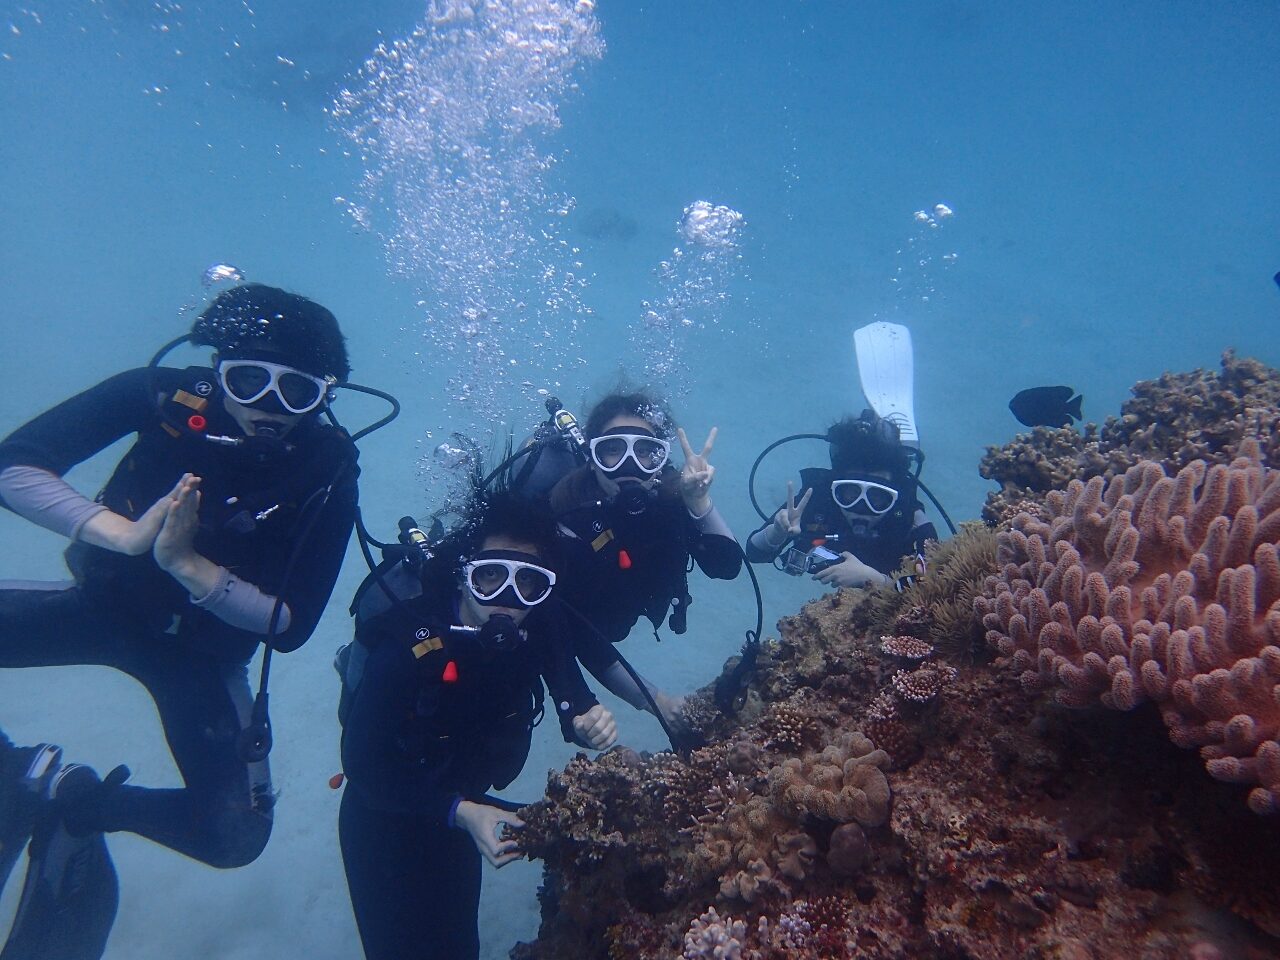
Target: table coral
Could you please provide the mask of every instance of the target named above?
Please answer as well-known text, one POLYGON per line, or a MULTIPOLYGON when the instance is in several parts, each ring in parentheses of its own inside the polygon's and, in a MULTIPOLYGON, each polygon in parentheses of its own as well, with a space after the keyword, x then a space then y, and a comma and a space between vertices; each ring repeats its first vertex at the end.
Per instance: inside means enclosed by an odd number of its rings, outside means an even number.
POLYGON ((1000 539, 1001 574, 988 580, 986 594, 974 602, 990 642, 1019 674, 1026 688, 1053 687, 1060 702, 1078 707, 1095 701, 1129 711, 1148 698, 1158 703, 1175 744, 1199 748, 1209 773, 1218 779, 1253 785, 1247 803, 1258 814, 1280 811, 1280 565, 1276 542, 1280 537, 1280 472, 1263 466, 1257 444, 1246 444, 1242 455, 1229 465, 1192 461, 1171 478, 1158 463, 1141 462, 1108 483, 1099 477, 1048 495, 1049 522, 1022 517, 1000 539))

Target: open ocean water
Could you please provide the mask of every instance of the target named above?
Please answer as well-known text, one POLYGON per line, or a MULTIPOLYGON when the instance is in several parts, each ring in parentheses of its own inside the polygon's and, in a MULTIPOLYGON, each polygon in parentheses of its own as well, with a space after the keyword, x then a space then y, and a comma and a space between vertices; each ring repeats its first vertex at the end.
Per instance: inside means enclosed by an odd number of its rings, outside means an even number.
MULTIPOLYGON (((1067 382, 1083 392, 1086 420, 1114 414, 1134 381, 1216 362, 1226 347, 1280 366, 1280 126, 1280 4, 1273 2, 1118 4, 935 3, 495 0, 491 3, 75 0, 2 0, 0 33, 0 432, 117 371, 142 364, 202 307, 201 271, 220 260, 330 306, 348 332, 357 380, 394 392, 405 404, 400 420, 362 443, 362 502, 370 531, 388 537, 402 513, 428 514, 449 483, 439 446, 461 429, 488 446, 541 420, 541 389, 581 411, 620 376, 668 378, 677 391, 676 415, 696 442, 717 425, 715 500, 741 538, 757 524, 746 495, 747 470, 764 443, 862 410, 851 330, 878 318, 908 325, 915 341, 916 410, 930 485, 957 521, 976 517, 988 484, 976 475, 982 448, 1019 430, 1005 404, 1022 387, 1067 382), (698 200, 711 205, 711 220, 684 217, 698 200), (416 109, 379 115, 388 102, 416 109)), ((359 952, 336 843, 337 686, 330 657, 350 633, 345 607, 364 570, 354 545, 326 617, 304 650, 279 660, 272 681, 276 830, 266 853, 249 868, 219 873, 126 834, 109 839, 121 877, 121 906, 108 957, 348 958, 359 952)), ((141 785, 178 785, 151 703, 135 682, 96 667, 0 672, 0 724, 19 744, 50 739, 101 771, 128 762, 141 785)), ((622 652, 668 690, 689 691, 713 678, 755 619, 749 585, 693 579, 688 635, 657 643, 640 627, 622 652)), ((487 872, 480 924, 486 958, 537 931, 537 864, 487 872)), ((59 540, 7 514, 0 516, 0 578, 60 578, 59 540)), ((505 795, 529 800, 573 753, 544 725, 524 773, 505 795)), ((819 444, 793 446, 764 464, 759 493, 771 509, 800 465, 826 457, 819 444)), ((766 629, 817 591, 763 568, 766 629)), ((657 723, 613 702, 626 745, 659 749, 657 723)), ((113 450, 70 475, 81 490, 95 491, 122 450, 113 450)), ((381 414, 378 405, 344 395, 337 413, 354 426, 381 414)), ((0 907, 5 925, 20 885, 15 877, 0 907)))

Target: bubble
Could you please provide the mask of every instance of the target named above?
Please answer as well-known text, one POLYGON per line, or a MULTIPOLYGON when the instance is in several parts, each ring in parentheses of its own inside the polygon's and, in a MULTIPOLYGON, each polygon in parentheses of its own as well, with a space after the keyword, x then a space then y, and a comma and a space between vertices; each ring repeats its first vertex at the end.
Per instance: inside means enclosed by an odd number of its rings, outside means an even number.
POLYGON ((215 263, 205 269, 201 279, 202 287, 211 288, 221 283, 242 281, 246 278, 240 269, 229 263, 215 263))
MULTIPOLYGON (((743 226, 743 218, 741 214, 724 205, 714 206, 706 201, 697 201, 685 208, 678 228, 679 234, 688 245, 728 248, 736 246, 743 226)), ((677 249, 674 255, 679 256, 683 252, 677 249)))
POLYGON ((939 202, 934 208, 934 215, 937 220, 948 218, 954 215, 953 210, 948 206, 939 202))
POLYGON ((678 398, 688 392, 690 379, 687 358, 691 338, 699 330, 718 325, 728 299, 730 287, 741 271, 741 243, 746 221, 740 212, 699 199, 685 208, 675 227, 680 244, 654 269, 660 292, 656 299, 643 302, 639 321, 633 325, 630 340, 632 355, 641 359, 646 380, 662 388, 668 396, 678 398))
POLYGON ((355 223, 380 237, 390 272, 412 283, 421 309, 420 329, 451 390, 484 429, 507 420, 507 403, 520 386, 504 354, 538 359, 544 369, 520 372, 546 380, 575 349, 578 325, 590 315, 580 295, 588 279, 560 234, 575 202, 547 185, 561 151, 552 149, 547 141, 561 127, 560 105, 575 91, 585 65, 603 56, 604 48, 593 4, 563 0, 431 0, 422 21, 408 36, 379 44, 330 110, 336 129, 354 145, 363 165, 357 201, 344 203, 355 223), (565 349, 535 352, 533 344, 547 339, 562 343, 565 349))

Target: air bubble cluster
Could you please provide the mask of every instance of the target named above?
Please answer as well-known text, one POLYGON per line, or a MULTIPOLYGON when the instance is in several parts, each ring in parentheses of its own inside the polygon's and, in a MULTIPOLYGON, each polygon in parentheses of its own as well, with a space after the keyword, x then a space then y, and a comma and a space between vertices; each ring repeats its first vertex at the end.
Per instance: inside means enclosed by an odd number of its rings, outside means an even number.
POLYGON ((580 299, 586 278, 576 250, 560 237, 560 225, 574 201, 553 192, 547 181, 556 158, 546 141, 561 126, 560 105, 574 91, 582 65, 602 57, 604 46, 591 3, 563 0, 431 0, 421 23, 408 37, 378 45, 353 84, 340 93, 330 113, 341 132, 356 146, 364 171, 354 199, 341 198, 354 221, 380 235, 392 273, 411 281, 420 296, 421 330, 432 346, 425 354, 480 429, 505 419, 510 393, 526 381, 551 381, 566 359, 576 356, 577 327, 587 312, 580 299))
POLYGON ((661 389, 672 399, 686 396, 690 385, 688 356, 692 332, 719 324, 731 293, 732 282, 742 273, 742 239, 745 223, 741 212, 700 199, 686 207, 675 228, 680 242, 669 258, 659 263, 656 274, 660 292, 656 299, 642 302, 642 322, 634 327, 631 338, 632 356, 641 360, 645 381, 661 389))

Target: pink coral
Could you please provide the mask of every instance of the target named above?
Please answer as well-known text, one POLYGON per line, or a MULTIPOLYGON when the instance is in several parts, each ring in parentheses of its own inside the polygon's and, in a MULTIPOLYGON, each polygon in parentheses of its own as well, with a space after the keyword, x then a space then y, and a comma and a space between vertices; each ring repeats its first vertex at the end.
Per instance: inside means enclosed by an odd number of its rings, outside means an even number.
POLYGON ((896 694, 904 700, 919 704, 927 703, 935 699, 945 686, 955 680, 958 671, 948 665, 938 664, 931 664, 912 671, 896 671, 891 678, 891 684, 896 694))
POLYGON ((890 656, 909 661, 918 661, 926 659, 934 653, 934 647, 924 640, 911 636, 881 636, 880 641, 880 650, 890 656))
POLYGON ((1055 688, 1059 701, 1078 707, 1096 701, 1126 711, 1149 699, 1158 703, 1175 744, 1199 748, 1210 775, 1222 780, 1255 785, 1247 801, 1258 814, 1280 811, 1280 591, 1280 473, 1261 464, 1257 444, 1247 444, 1231 465, 1191 462, 1170 479, 1158 463, 1141 462, 1108 483, 1099 477, 1048 494, 1049 522, 1023 515, 1000 538, 1001 575, 987 580, 986 595, 974 601, 990 642, 1017 671, 1027 689, 1055 688))

